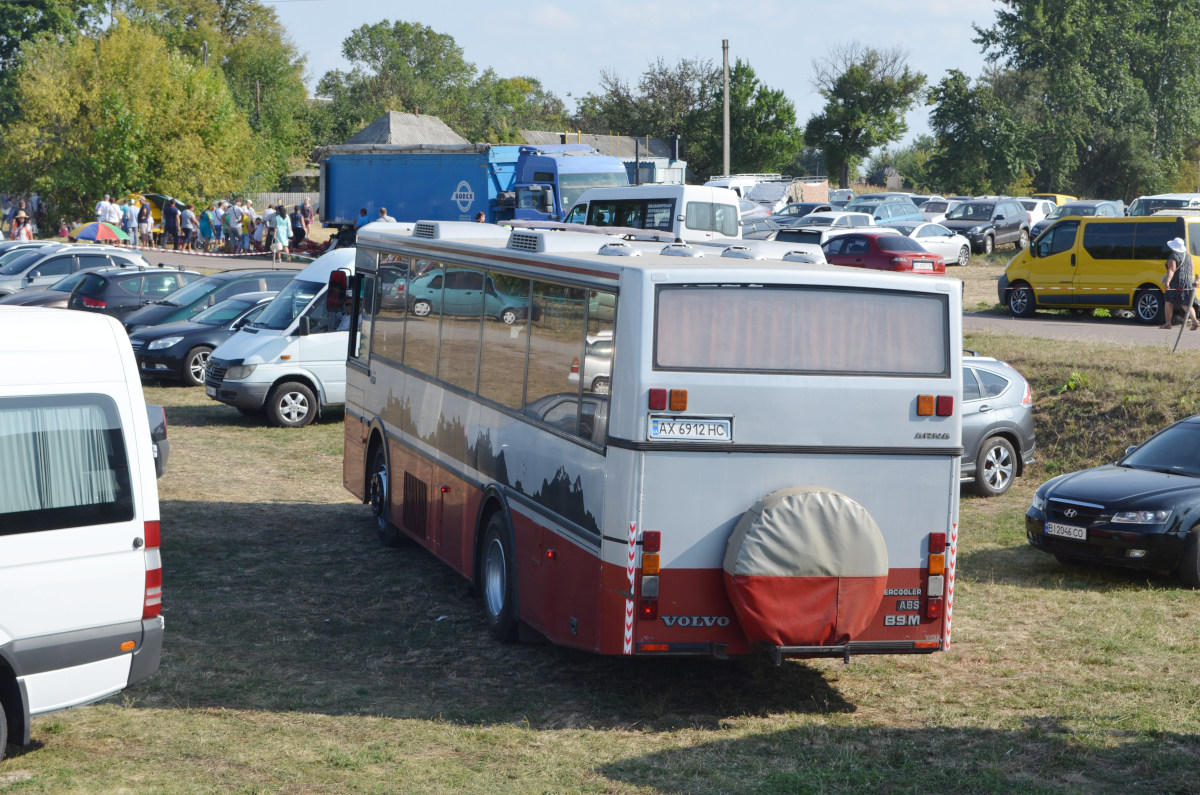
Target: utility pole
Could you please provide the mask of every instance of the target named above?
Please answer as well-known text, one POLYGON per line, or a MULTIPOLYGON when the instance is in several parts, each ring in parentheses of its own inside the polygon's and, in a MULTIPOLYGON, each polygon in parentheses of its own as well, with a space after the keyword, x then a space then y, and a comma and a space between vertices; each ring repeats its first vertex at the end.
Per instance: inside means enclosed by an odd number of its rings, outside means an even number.
POLYGON ((722 40, 723 60, 723 79, 724 83, 723 98, 723 175, 730 175, 730 132, 729 109, 729 40, 722 40))

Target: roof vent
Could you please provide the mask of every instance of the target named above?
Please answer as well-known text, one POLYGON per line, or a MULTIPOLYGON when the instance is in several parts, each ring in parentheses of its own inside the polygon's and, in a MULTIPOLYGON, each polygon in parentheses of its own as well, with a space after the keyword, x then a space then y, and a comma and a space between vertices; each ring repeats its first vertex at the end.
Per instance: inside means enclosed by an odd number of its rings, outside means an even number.
POLYGON ((721 257, 759 260, 767 258, 761 252, 753 250, 745 246, 729 246, 721 253, 721 257))
POLYGON ((413 236, 419 238, 435 238, 437 235, 437 229, 436 224, 429 222, 418 222, 415 226, 413 236))
POLYGON ((622 242, 614 242, 605 244, 598 250, 597 254, 612 256, 641 256, 642 252, 632 247, 628 243, 622 242))
POLYGON ((664 247, 660 252, 662 255, 684 257, 698 258, 704 256, 704 251, 698 247, 685 243, 673 243, 664 247))

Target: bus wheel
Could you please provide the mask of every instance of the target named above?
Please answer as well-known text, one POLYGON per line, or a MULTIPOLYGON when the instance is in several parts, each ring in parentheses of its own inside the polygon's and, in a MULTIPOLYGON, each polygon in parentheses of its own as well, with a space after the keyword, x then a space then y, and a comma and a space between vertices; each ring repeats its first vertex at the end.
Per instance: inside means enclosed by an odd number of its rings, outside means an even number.
POLYGON ((482 555, 482 591, 489 632, 494 639, 503 642, 511 642, 517 638, 518 623, 515 613, 516 574, 511 535, 501 513, 491 515, 486 527, 482 555))
POLYGON ((1138 290, 1134 298, 1134 309, 1137 319, 1143 324, 1157 324, 1161 322, 1160 318, 1163 316, 1163 294, 1161 290, 1149 287, 1138 290))
POLYGON ((377 535, 384 546, 393 547, 400 545, 400 537, 398 530, 390 520, 390 482, 386 454, 381 443, 374 450, 368 475, 368 501, 375 519, 377 535))
POLYGON ((266 408, 268 417, 273 424, 282 427, 302 427, 311 423, 316 415, 316 399, 314 393, 304 384, 297 382, 285 382, 273 389, 267 401, 266 408))

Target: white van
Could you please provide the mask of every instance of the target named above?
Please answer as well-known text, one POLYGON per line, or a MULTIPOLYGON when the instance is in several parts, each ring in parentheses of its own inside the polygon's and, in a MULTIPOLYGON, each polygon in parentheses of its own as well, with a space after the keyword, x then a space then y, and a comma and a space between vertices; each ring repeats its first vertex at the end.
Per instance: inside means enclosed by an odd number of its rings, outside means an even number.
POLYGON ((338 248, 321 256, 299 273, 268 305, 254 322, 246 325, 212 352, 206 372, 205 383, 207 396, 251 414, 264 410, 270 423, 286 427, 303 427, 312 422, 324 408, 344 404, 348 331, 339 328, 341 313, 329 313, 323 297, 331 271, 342 269, 353 272, 355 248, 338 248))
POLYGON ((158 669, 162 642, 160 530, 155 448, 137 366, 127 335, 117 320, 103 315, 46 308, 4 307, 0 309, 0 611, 0 757, 6 744, 29 745, 31 717, 97 701, 149 676, 158 669))
POLYGON ((1126 209, 1126 216, 1149 216, 1165 211, 1200 209, 1200 193, 1172 193, 1147 196, 1142 196, 1134 200, 1126 209))
POLYGON ((741 198, 745 198, 748 191, 760 182, 779 180, 785 178, 779 173, 748 173, 742 174, 713 176, 705 183, 705 187, 721 187, 731 189, 741 198))
POLYGON ((566 218, 566 222, 602 227, 619 227, 660 232, 673 237, 675 241, 705 241, 739 239, 741 235, 739 199, 736 193, 726 188, 680 185, 644 185, 618 188, 595 188, 585 191, 575 203, 566 218))

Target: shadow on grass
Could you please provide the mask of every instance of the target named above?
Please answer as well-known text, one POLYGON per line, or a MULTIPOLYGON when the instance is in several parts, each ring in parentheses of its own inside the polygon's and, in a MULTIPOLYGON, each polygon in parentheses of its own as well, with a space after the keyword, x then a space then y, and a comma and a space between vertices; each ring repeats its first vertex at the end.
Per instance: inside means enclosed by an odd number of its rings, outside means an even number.
POLYGON ((1031 719, 1022 730, 931 728, 909 729, 807 727, 662 750, 600 766, 597 771, 612 781, 661 793, 704 792, 737 793, 896 792, 1046 793, 1057 792, 1195 792, 1194 769, 1200 761, 1200 735, 1160 734, 1130 739, 1128 733, 1074 732, 1061 719, 1031 719))
POLYGON ((1156 590, 1177 590, 1185 588, 1177 578, 1166 573, 1116 567, 1087 563, 1061 563, 1049 554, 1026 545, 958 552, 958 564, 960 575, 977 581, 1000 582, 1029 586, 1110 592, 1145 589, 1150 586, 1156 590))
POLYGON ((724 662, 711 659, 637 659, 606 657, 540 644, 501 644, 490 640, 479 602, 468 595, 467 581, 421 547, 379 548, 365 507, 357 504, 163 502, 162 511, 166 637, 161 670, 133 694, 141 707, 177 706, 380 715, 401 718, 438 718, 474 725, 516 722, 544 728, 611 727, 716 727, 730 717, 784 712, 837 713, 854 711, 818 669, 793 661, 776 668, 760 658, 724 662))
MULTIPOLYGON (((216 426, 239 427, 267 427, 269 424, 264 413, 260 411, 243 412, 226 404, 210 401, 210 404, 173 406, 168 409, 168 429, 173 425, 185 427, 205 427, 216 426)), ((334 424, 341 423, 345 417, 343 407, 328 407, 323 409, 316 422, 322 424, 334 424)))

